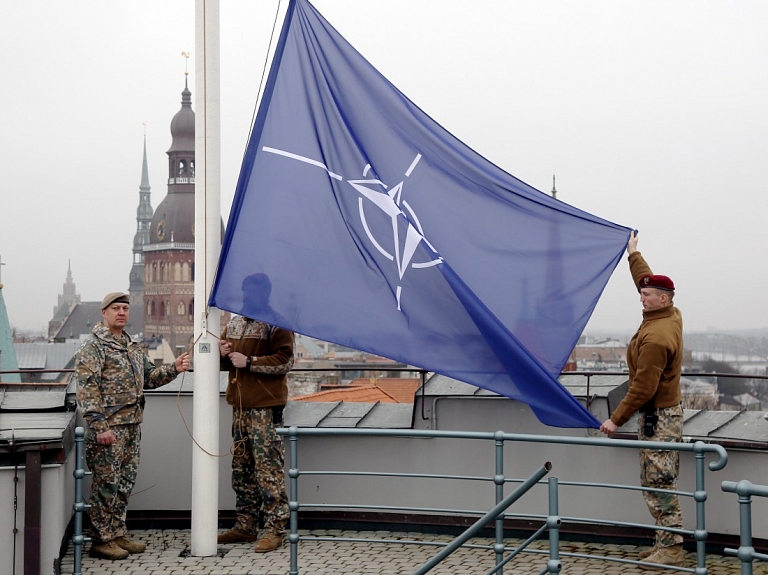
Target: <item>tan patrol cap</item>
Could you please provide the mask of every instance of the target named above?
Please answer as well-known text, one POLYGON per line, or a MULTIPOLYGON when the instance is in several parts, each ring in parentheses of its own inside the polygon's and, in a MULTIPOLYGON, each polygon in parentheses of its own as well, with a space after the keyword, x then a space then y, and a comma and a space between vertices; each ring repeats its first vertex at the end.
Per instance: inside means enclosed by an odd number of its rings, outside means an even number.
POLYGON ((111 292, 104 297, 101 303, 101 310, 105 309, 115 302, 126 303, 130 304, 129 295, 123 292, 111 292))

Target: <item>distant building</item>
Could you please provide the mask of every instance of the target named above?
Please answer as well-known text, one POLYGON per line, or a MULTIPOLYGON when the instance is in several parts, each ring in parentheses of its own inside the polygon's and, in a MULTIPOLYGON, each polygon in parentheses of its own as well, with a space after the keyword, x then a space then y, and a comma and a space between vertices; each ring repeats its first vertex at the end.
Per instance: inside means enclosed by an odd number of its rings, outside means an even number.
POLYGON ((53 311, 53 318, 49 321, 48 332, 48 337, 53 338, 58 333, 68 317, 77 304, 80 303, 80 296, 76 291, 76 286, 73 280, 71 269, 71 260, 68 264, 67 274, 63 288, 63 292, 58 297, 58 302, 53 311))
POLYGON ((300 360, 307 360, 324 358, 327 352, 327 347, 322 347, 318 341, 300 334, 296 334, 295 340, 294 355, 297 361, 300 360))
MULTIPOLYGON (((68 340, 77 339, 84 335, 89 335, 92 331, 94 326, 102 320, 102 316, 100 306, 100 302, 78 302, 71 310, 59 328, 49 339, 56 343, 61 343, 68 340)), ((129 333, 133 331, 128 329, 129 333)))
POLYGON ((191 106, 191 93, 185 80, 181 108, 171 121, 172 144, 167 153, 169 159, 168 192, 151 219, 148 242, 143 246, 144 264, 144 334, 147 338, 160 336, 167 340, 172 349, 177 355, 188 347, 193 337, 194 291, 194 279, 195 143, 195 116, 191 106))
POLYGON ((592 371, 596 370, 615 371, 627 370, 626 357, 627 345, 614 339, 602 339, 604 340, 586 341, 577 345, 572 352, 570 358, 570 362, 575 362, 579 370, 592 371))
MULTIPOLYGON (((48 341, 60 343, 70 340, 78 340, 81 336, 90 334, 94 326, 102 320, 100 301, 82 302, 81 296, 77 293, 71 270, 71 263, 68 270, 62 293, 58 297, 58 303, 54 310, 54 317, 49 321, 48 332, 48 341)), ((127 331, 131 334, 136 333, 131 322, 127 327, 127 331)))
MULTIPOLYGON (((139 229, 134 242, 134 255, 136 252, 136 242, 143 243, 144 272, 143 285, 143 332, 145 339, 161 337, 167 341, 176 356, 190 348, 194 335, 194 322, 195 200, 195 114, 192 108, 191 92, 186 79, 182 96, 181 109, 176 113, 171 122, 172 145, 168 151, 168 193, 153 214, 149 226, 148 239, 144 240, 143 230, 139 229)), ((222 323, 228 321, 229 313, 222 313, 222 323)), ((139 295, 139 288, 137 283, 135 295, 139 295)))
MULTIPOLYGON (((15 348, 19 364, 19 369, 23 371, 21 378, 22 383, 59 384, 68 384, 72 378, 72 371, 56 371, 60 370, 71 370, 74 366, 74 355, 85 336, 80 336, 79 338, 67 340, 60 343, 43 342, 25 343, 16 343, 15 348)), ((64 393, 67 387, 59 388, 59 392, 64 393)), ((47 388, 41 387, 37 390, 43 390, 47 388)))
MULTIPOLYGON (((0 371, 14 371, 19 369, 16 355, 13 343, 13 336, 2 291, 4 285, 0 282, 0 371)), ((13 383, 19 382, 20 378, 19 374, 0 374, 0 382, 13 383)))
POLYGON ((698 378, 691 378, 682 376, 680 382, 683 407, 686 409, 698 409, 719 410, 718 392, 716 383, 698 378))
MULTIPOLYGON (((626 361, 627 350, 628 344, 612 338, 596 339, 582 336, 569 357, 569 364, 575 362, 578 370, 591 371, 626 371, 628 367, 626 361)), ((693 363, 693 356, 691 350, 683 349, 683 369, 690 369, 693 363)), ((564 371, 571 371, 571 369, 564 369, 564 371)))

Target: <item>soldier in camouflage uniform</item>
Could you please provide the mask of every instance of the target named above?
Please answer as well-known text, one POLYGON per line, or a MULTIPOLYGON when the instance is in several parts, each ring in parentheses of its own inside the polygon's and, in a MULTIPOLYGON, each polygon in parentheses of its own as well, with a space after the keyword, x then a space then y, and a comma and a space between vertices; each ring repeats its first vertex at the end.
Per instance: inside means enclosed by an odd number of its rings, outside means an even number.
MULTIPOLYGON (((631 272, 643 306, 643 321, 627 347, 627 361, 629 372, 629 388, 627 394, 613 413, 601 426, 601 432, 612 435, 637 412, 640 412, 638 438, 642 440, 664 442, 678 442, 682 441, 683 423, 680 384, 683 354, 682 317, 680 311, 673 305, 674 284, 668 276, 654 275, 637 248, 637 235, 632 233, 627 248, 631 272)), ((675 493, 679 468, 679 452, 674 450, 644 450, 639 451, 642 486, 665 491, 644 491, 643 496, 657 526, 682 530, 683 523, 679 500, 675 493)), ((676 566, 684 566, 683 535, 665 530, 657 530, 654 547, 639 554, 640 559, 653 563, 676 566)))
POLYGON ((123 330, 129 319, 129 295, 121 292, 113 292, 104 297, 101 306, 103 321, 97 324, 75 354, 75 371, 78 405, 87 427, 85 435, 86 462, 92 474, 91 499, 89 513, 93 541, 89 552, 91 556, 112 559, 126 558, 130 553, 143 553, 146 544, 128 540, 125 520, 128 502, 138 471, 144 396, 144 389, 155 388, 170 382, 180 373, 189 369, 189 356, 185 353, 178 357, 173 364, 157 367, 150 363, 140 346, 123 330))
MULTIPOLYGON (((226 393, 227 402, 233 406, 232 432, 234 444, 232 466, 232 486, 236 494, 236 508, 237 520, 234 527, 218 536, 219 544, 257 541, 253 551, 261 553, 279 548, 283 541, 289 513, 285 482, 283 441, 274 429, 282 425, 282 414, 287 401, 287 374, 293 366, 294 335, 291 331, 241 316, 235 316, 222 332, 220 343, 221 369, 229 371, 229 381, 226 393)), ((252 299, 256 294, 264 300, 262 309, 266 309, 271 287, 269 280, 262 274, 254 274, 243 281, 243 289, 252 299)))

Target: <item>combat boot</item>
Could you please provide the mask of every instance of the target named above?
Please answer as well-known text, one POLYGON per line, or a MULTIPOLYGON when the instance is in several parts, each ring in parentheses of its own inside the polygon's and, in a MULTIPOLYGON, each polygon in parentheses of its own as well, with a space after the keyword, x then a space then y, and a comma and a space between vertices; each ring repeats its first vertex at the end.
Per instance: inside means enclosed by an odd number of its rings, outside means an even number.
POLYGON ((129 554, 136 554, 143 553, 146 548, 146 543, 133 541, 123 536, 124 537, 117 537, 114 541, 119 547, 129 552, 129 554))
MULTIPOLYGON (((657 548, 655 552, 645 559, 647 562, 661 565, 665 565, 681 567, 685 565, 685 556, 682 544, 681 544, 657 548)), ((645 569, 662 569, 659 567, 651 567, 649 566, 645 569)))
POLYGON ((235 526, 229 530, 218 535, 217 540, 217 544, 227 544, 247 542, 252 542, 257 540, 258 535, 249 533, 241 530, 235 526))
POLYGON ((114 560, 123 559, 129 556, 129 552, 117 545, 115 541, 103 542, 94 540, 91 545, 89 552, 89 556, 93 557, 114 560))
POLYGON ((654 553, 655 553, 658 548, 656 544, 653 545, 653 546, 645 550, 639 552, 637 557, 641 560, 643 560, 649 557, 654 553))
POLYGON ((283 535, 270 531, 266 531, 254 547, 254 551, 258 553, 266 553, 278 549, 283 544, 283 535))

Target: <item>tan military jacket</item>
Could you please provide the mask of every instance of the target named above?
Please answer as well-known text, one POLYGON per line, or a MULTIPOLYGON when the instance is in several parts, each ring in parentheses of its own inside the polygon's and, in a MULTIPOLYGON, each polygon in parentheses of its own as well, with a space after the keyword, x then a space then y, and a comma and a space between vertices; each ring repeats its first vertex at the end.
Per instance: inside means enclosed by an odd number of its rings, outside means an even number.
POLYGON ((221 338, 229 342, 233 352, 239 352, 251 358, 250 369, 236 369, 227 356, 221 359, 221 369, 229 372, 229 382, 226 392, 226 398, 229 404, 236 408, 266 408, 286 405, 288 393, 287 386, 287 375, 294 363, 294 335, 291 331, 240 316, 236 316, 231 319, 222 333, 221 338))
MULTIPOLYGON (((643 321, 628 345, 627 358, 629 373, 629 388, 627 394, 610 417, 616 425, 621 426, 625 423, 646 403, 653 399, 655 408, 665 408, 680 404, 681 400, 680 381, 683 355, 682 316, 678 308, 673 305, 662 308, 643 312, 643 321)), ((629 256, 630 269, 636 286, 643 275, 653 274, 650 268, 638 250, 629 256)))

